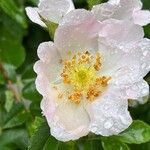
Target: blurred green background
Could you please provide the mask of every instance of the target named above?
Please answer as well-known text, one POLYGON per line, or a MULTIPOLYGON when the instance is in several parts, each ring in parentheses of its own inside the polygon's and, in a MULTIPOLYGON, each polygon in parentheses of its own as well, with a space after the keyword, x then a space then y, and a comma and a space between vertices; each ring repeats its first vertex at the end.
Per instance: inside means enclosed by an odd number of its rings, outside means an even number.
MULTIPOLYGON (((150 101, 143 105, 139 105, 134 108, 129 108, 134 120, 142 120, 148 124, 144 124, 137 121, 132 127, 123 134, 119 136, 115 136, 107 138, 99 136, 91 135, 84 137, 77 141, 64 143, 56 140, 49 135, 49 128, 41 114, 40 105, 41 97, 36 90, 34 82, 36 77, 36 75, 33 70, 33 64, 38 60, 36 51, 38 46, 41 42, 52 40, 47 31, 43 29, 39 26, 31 22, 27 17, 25 13, 25 6, 35 6, 38 4, 38 0, 0 0, 0 150, 74 150, 130 150, 150 150, 150 142, 146 142, 150 139, 150 126, 146 125, 150 124, 150 101)), ((74 0, 75 8, 91 8, 93 4, 104 2, 104 0, 74 0)), ((144 29, 146 37, 150 38, 150 25, 146 25, 144 29)), ((144 8, 150 10, 150 0, 143 0, 144 8)), ((145 78, 150 85, 150 73, 145 78)))

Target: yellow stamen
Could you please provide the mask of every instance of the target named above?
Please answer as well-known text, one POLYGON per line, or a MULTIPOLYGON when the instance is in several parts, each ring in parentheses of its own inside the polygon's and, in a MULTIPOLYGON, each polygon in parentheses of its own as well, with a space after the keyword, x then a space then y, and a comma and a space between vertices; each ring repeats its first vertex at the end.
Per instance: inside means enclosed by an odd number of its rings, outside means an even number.
POLYGON ((68 99, 73 102, 77 104, 79 104, 81 100, 81 97, 82 95, 80 91, 75 91, 70 95, 69 95, 68 99))
MULTIPOLYGON (((73 55, 71 59, 69 60, 62 60, 63 70, 61 74, 62 80, 65 85, 69 85, 71 89, 67 94, 68 100, 77 104, 79 104, 81 101, 82 97, 84 97, 89 101, 94 101, 97 97, 101 95, 101 93, 105 90, 108 85, 109 80, 111 80, 111 77, 109 76, 100 76, 98 75, 100 70, 102 66, 101 57, 99 53, 96 54, 95 57, 92 55, 87 51, 83 52, 78 52, 77 55, 73 55)), ((59 93, 58 97, 60 98, 64 95, 60 95, 59 93)))

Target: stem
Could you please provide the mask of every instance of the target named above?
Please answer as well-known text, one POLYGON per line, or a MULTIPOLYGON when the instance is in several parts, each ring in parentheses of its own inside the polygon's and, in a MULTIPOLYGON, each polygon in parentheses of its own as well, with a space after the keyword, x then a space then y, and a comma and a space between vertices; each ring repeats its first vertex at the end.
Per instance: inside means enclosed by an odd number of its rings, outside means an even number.
POLYGON ((6 71, 5 70, 1 62, 0 65, 0 74, 1 72, 5 80, 8 85, 8 89, 13 93, 14 97, 16 100, 16 102, 19 102, 20 100, 20 98, 15 89, 12 82, 9 78, 6 71))

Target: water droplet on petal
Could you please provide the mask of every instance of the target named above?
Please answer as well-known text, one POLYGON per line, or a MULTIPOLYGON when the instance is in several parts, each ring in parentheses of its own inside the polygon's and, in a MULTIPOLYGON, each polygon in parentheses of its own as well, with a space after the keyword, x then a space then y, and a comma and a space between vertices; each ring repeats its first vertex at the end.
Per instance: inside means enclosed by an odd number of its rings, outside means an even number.
POLYGON ((143 63, 141 67, 142 67, 142 69, 146 68, 146 63, 143 63))
POLYGON ((106 129, 110 129, 113 125, 114 123, 112 119, 107 120, 104 124, 104 126, 106 129))
POLYGON ((149 51, 146 51, 142 53, 144 54, 142 55, 147 56, 148 52, 149 51))
POLYGON ((147 65, 146 70, 150 70, 150 66, 148 66, 147 65))

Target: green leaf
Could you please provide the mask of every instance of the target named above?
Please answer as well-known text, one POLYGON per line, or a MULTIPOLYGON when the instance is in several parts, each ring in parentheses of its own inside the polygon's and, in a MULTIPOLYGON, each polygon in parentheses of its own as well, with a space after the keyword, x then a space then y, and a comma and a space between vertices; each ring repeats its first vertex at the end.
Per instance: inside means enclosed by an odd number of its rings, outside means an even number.
POLYGON ((3 11, 17 22, 24 28, 27 28, 26 17, 25 18, 24 10, 17 7, 16 3, 12 0, 1 0, 0 3, 0 7, 3 11))
MULTIPOLYGON (((62 142, 55 139, 54 137, 50 136, 49 137, 46 142, 42 150, 77 150, 77 148, 74 141, 68 142, 62 142)), ((95 148, 94 150, 96 150, 95 148)))
POLYGON ((5 118, 5 124, 11 119, 19 113, 23 111, 24 109, 24 107, 22 103, 14 103, 12 108, 9 112, 9 114, 8 112, 5 118))
POLYGON ((27 114, 23 113, 19 114, 18 114, 8 121, 3 127, 3 129, 6 129, 16 127, 22 125, 24 122, 25 124, 25 122, 27 119, 27 114))
MULTIPOLYGON (((46 142, 43 148, 43 150, 58 150, 59 146, 59 144, 62 142, 57 141, 54 137, 50 136, 46 142)), ((63 149, 66 150, 68 149, 63 149)))
POLYGON ((150 38, 150 24, 144 27, 145 36, 148 38, 150 38))
POLYGON ((6 99, 5 104, 5 108, 8 113, 12 107, 14 100, 14 96, 12 92, 8 90, 6 92, 5 90, 6 99))
POLYGON ((16 69, 13 65, 9 64, 2 64, 5 72, 7 76, 8 79, 12 81, 10 82, 16 82, 16 78, 17 74, 16 76, 16 70, 14 69, 16 69))
POLYGON ((59 25, 52 22, 49 22, 47 25, 49 33, 51 38, 54 39, 55 30, 56 30, 58 26, 59 25))
POLYGON ((19 42, 15 41, 12 39, 11 41, 6 39, 5 37, 1 38, 0 39, 0 60, 3 62, 7 63, 12 64, 17 67, 18 67, 24 62, 25 58, 25 51, 21 44, 19 42))
POLYGON ((143 9, 148 9, 149 10, 150 9, 150 5, 149 0, 141 0, 143 4, 143 9))
POLYGON ((0 106, 0 134, 1 136, 1 131, 4 124, 5 119, 6 115, 6 111, 2 106, 1 104, 0 106))
POLYGON ((120 141, 131 144, 139 144, 144 143, 150 141, 150 126, 147 124, 141 121, 137 121, 139 120, 135 121, 134 121, 130 127, 126 130, 117 136, 118 137, 120 141))
POLYGON ((26 131, 27 130, 21 129, 10 129, 12 130, 7 130, 3 132, 2 131, 2 135, 0 135, 0 146, 7 146, 8 144, 8 147, 11 143, 11 145, 15 145, 19 148, 18 149, 22 150, 26 150, 27 149, 28 141, 28 135, 26 131))
POLYGON ((110 138, 102 138, 102 145, 104 149, 105 150, 129 150, 129 148, 126 144, 112 138, 112 137, 110 138))
POLYGON ((42 16, 40 16, 42 21, 45 23, 48 29, 49 34, 52 39, 54 39, 55 30, 57 29, 58 25, 59 24, 54 23, 44 19, 42 16))
POLYGON ((11 19, 6 15, 2 13, 1 15, 0 13, 0 34, 1 32, 0 41, 0 60, 1 62, 10 64, 15 66, 18 67, 24 62, 25 58, 25 51, 21 43, 22 43, 22 39, 26 31, 19 26, 11 19))
POLYGON ((33 135, 33 134, 37 129, 44 121, 44 119, 40 117, 37 117, 37 115, 32 123, 31 121, 31 124, 29 128, 30 128, 29 131, 30 129, 30 134, 33 135))
POLYGON ((1 107, 3 103, 4 106, 5 100, 5 96, 6 86, 4 85, 0 85, 0 105, 1 107))
POLYGON ((34 116, 41 116, 40 102, 32 102, 30 105, 30 113, 34 116))
POLYGON ((33 64, 32 64, 27 67, 25 69, 22 75, 22 80, 25 82, 30 82, 34 80, 35 80, 36 74, 33 70, 33 64))
POLYGON ((136 144, 130 145, 130 149, 133 150, 150 150, 150 142, 146 142, 148 143, 140 144, 136 144))
POLYGON ((88 5, 90 9, 95 5, 102 3, 103 0, 87 0, 88 5))
POLYGON ((32 136, 31 138, 31 142, 30 142, 28 150, 41 150, 45 147, 44 146, 50 135, 50 131, 49 127, 46 122, 42 122, 37 128, 35 132, 32 136))
POLYGON ((102 150, 102 146, 100 140, 87 140, 83 145, 83 149, 86 150, 102 150))
POLYGON ((4 78, 2 74, 0 74, 0 83, 2 86, 5 82, 4 78))
POLYGON ((57 140, 53 137, 50 134, 50 129, 46 122, 43 119, 37 118, 35 121, 34 125, 35 131, 32 136, 31 138, 31 142, 30 142, 28 150, 76 150, 74 149, 75 143, 73 142, 61 142, 57 140))
POLYGON ((1 39, 2 37, 4 38, 11 41, 13 38, 13 41, 17 41, 22 42, 22 38, 26 33, 26 29, 23 28, 17 23, 6 14, 2 12, 0 14, 0 27, 1 39))
POLYGON ((35 82, 33 81, 31 82, 26 84, 22 91, 23 95, 24 98, 32 101, 40 101, 42 97, 37 91, 35 86, 35 82))
POLYGON ((26 0, 30 2, 31 2, 36 5, 38 5, 39 1, 40 0, 26 0))

